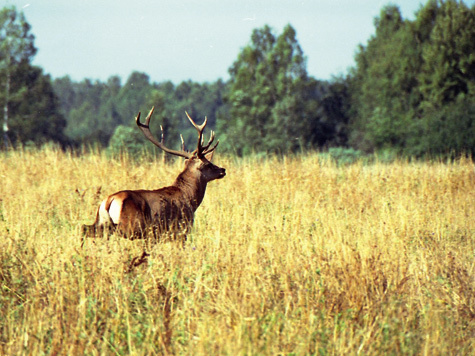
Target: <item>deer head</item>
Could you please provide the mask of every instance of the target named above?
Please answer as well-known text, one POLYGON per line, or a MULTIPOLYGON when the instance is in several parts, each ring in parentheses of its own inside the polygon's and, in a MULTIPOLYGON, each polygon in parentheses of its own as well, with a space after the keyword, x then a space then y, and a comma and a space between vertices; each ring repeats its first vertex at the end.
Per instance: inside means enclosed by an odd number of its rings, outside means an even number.
POLYGON ((140 111, 136 118, 136 123, 148 140, 165 152, 177 156, 186 158, 185 165, 185 170, 194 175, 196 179, 202 179, 207 182, 217 179, 223 178, 226 174, 224 168, 221 168, 211 163, 212 158, 214 151, 219 143, 219 139, 214 146, 211 146, 215 137, 214 131, 211 131, 210 138, 207 144, 205 146, 203 133, 207 123, 207 116, 201 125, 196 124, 186 111, 185 114, 198 133, 198 138, 197 147, 194 151, 190 152, 185 149, 185 144, 182 136, 181 135, 182 146, 182 150, 173 150, 166 147, 164 143, 164 135, 163 128, 161 125, 161 139, 159 142, 152 134, 149 126, 152 115, 154 111, 154 106, 152 108, 147 116, 144 124, 140 122, 140 111))

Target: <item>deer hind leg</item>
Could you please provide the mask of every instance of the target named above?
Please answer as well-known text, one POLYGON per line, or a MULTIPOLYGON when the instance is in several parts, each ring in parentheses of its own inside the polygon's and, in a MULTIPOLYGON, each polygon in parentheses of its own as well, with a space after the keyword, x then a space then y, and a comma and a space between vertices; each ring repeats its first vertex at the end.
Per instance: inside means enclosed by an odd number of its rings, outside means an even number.
POLYGON ((114 230, 116 225, 111 218, 108 211, 108 206, 110 203, 109 198, 102 202, 98 209, 97 209, 95 222, 91 225, 82 225, 82 233, 84 237, 88 238, 103 237, 104 233, 108 234, 114 230))
POLYGON ((96 234, 104 235, 104 232, 109 233, 113 231, 116 228, 117 224, 114 217, 116 208, 116 204, 113 204, 115 200, 111 197, 109 197, 103 201, 99 207, 97 213, 96 222, 95 224, 96 234))
POLYGON ((112 230, 112 226, 106 226, 93 224, 91 225, 82 225, 82 234, 86 237, 91 238, 98 237, 102 237, 104 234, 104 232, 108 232, 112 230))

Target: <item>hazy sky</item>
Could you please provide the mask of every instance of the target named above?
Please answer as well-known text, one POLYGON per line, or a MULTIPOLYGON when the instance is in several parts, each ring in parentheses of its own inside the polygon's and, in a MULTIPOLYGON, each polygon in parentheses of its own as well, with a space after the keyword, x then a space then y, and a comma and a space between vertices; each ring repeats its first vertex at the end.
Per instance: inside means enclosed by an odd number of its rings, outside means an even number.
MULTIPOLYGON (((34 62, 55 78, 69 74, 74 81, 85 78, 105 80, 113 75, 120 75, 124 82, 133 70, 147 73, 154 82, 170 80, 176 83, 190 79, 201 82, 228 78, 228 69, 236 59, 242 47, 249 43, 252 30, 268 23, 279 35, 285 25, 290 23, 296 30, 298 40, 307 58, 307 72, 318 79, 328 79, 332 76, 347 72, 347 68, 354 65, 354 55, 359 43, 365 44, 374 32, 373 20, 379 13, 382 7, 390 3, 398 5, 404 18, 413 19, 415 13, 425 1, 412 0, 249 0, 15 0, 0 0, 0 5, 14 5, 19 9, 23 10, 35 36, 35 44, 38 49, 34 62)), ((475 0, 464 2, 471 5, 475 0)))

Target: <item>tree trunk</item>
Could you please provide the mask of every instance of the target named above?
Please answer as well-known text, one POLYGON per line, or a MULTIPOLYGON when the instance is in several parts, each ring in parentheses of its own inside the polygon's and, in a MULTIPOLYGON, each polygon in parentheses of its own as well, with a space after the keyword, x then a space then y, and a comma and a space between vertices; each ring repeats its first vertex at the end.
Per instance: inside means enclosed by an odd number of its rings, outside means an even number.
POLYGON ((9 112, 8 108, 10 89, 10 84, 11 78, 9 68, 7 68, 6 82, 5 91, 5 101, 3 110, 4 114, 3 133, 3 137, 5 150, 8 150, 9 146, 8 128, 8 124, 9 112))

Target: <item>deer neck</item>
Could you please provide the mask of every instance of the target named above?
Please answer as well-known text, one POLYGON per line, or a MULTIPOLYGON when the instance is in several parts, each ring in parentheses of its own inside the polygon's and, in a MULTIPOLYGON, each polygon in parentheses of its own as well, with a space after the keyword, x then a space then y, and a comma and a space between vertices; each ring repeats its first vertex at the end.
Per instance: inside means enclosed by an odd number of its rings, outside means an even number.
POLYGON ((196 211, 203 199, 206 191, 207 181, 200 176, 194 175, 191 171, 185 170, 178 176, 173 185, 179 188, 183 192, 184 196, 191 204, 193 211, 196 211))

